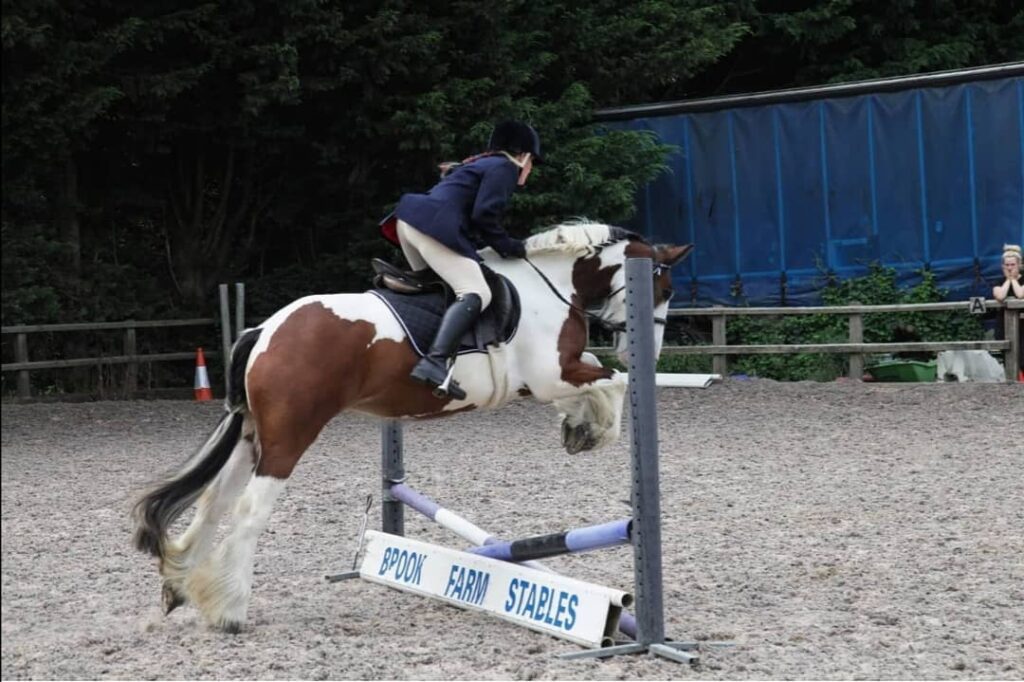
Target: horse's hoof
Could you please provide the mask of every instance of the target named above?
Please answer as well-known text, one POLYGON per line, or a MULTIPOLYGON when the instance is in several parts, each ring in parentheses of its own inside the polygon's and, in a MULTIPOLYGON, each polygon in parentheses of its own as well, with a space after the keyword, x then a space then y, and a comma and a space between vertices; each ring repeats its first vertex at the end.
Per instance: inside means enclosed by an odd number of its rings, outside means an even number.
POLYGON ((243 623, 238 621, 232 621, 222 621, 219 626, 219 629, 228 634, 236 635, 240 633, 243 627, 243 623))
POLYGON ((562 443, 564 448, 568 454, 574 455, 584 451, 589 451, 596 447, 601 439, 595 434, 594 429, 589 423, 583 423, 576 426, 570 426, 567 421, 563 421, 562 426, 562 443))
POLYGON ((176 591, 169 584, 164 583, 162 590, 162 600, 164 615, 168 615, 178 607, 184 604, 186 599, 176 591))
POLYGON ((561 426, 561 439, 563 447, 568 450, 574 436, 574 427, 570 426, 567 419, 563 419, 561 426))
POLYGON ((563 429, 562 436, 563 446, 568 454, 573 455, 578 453, 586 449, 585 445, 589 438, 589 427, 585 424, 581 424, 574 427, 563 421, 563 429))
POLYGON ((584 440, 580 447, 580 451, 588 451, 592 450, 596 447, 600 440, 595 436, 591 430, 588 430, 587 436, 584 440))

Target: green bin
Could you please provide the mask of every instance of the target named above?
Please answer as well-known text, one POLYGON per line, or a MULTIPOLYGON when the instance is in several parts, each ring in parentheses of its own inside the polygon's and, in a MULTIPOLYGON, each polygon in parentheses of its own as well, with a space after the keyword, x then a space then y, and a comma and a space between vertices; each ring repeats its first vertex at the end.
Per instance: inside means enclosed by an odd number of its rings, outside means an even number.
POLYGON ((936 378, 936 361, 927 362, 913 361, 887 361, 866 368, 866 372, 877 381, 886 382, 934 382, 936 378))

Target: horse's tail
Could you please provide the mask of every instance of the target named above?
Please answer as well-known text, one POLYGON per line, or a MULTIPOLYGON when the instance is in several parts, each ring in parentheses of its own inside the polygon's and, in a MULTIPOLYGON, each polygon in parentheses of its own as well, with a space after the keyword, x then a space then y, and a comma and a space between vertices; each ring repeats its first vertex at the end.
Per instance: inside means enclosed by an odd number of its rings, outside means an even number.
POLYGON ((226 412, 211 435, 199 451, 184 464, 179 471, 160 483, 138 501, 134 510, 136 522, 135 546, 142 551, 163 559, 166 531, 170 524, 192 505, 224 466, 241 437, 243 424, 248 414, 245 373, 249 356, 262 330, 256 328, 244 331, 232 348, 230 370, 230 390, 225 404, 226 412))

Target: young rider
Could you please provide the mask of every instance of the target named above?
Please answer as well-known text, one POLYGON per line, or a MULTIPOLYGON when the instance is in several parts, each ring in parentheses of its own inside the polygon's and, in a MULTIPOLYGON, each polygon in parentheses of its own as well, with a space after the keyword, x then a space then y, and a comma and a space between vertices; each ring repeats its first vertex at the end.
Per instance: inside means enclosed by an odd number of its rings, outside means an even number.
MULTIPOLYGON (((522 241, 509 236, 501 225, 501 218, 513 191, 525 184, 534 164, 541 161, 540 140, 532 126, 516 121, 505 121, 494 128, 485 152, 443 169, 443 179, 425 194, 403 194, 395 210, 397 237, 406 259, 413 270, 430 268, 448 283, 456 294, 456 300, 448 308, 428 352, 410 373, 413 379, 437 389, 445 384, 451 362, 461 339, 491 302, 491 292, 484 278, 477 249, 489 245, 504 258, 522 258, 526 254, 522 241)), ((464 397, 464 393, 454 385, 448 393, 457 398, 464 397)))

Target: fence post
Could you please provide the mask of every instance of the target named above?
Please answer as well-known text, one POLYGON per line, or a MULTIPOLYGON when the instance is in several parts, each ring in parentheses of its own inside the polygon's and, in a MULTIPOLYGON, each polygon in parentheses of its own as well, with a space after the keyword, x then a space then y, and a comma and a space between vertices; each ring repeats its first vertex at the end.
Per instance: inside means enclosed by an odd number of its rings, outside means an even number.
MULTIPOLYGON (((125 392, 128 397, 133 396, 137 391, 138 367, 137 361, 133 361, 127 364, 125 376, 125 392)), ((130 356, 137 356, 136 333, 136 329, 133 327, 125 329, 124 344, 124 354, 130 356)))
POLYGON ((228 284, 219 284, 220 306, 220 313, 221 329, 223 353, 222 358, 222 364, 224 371, 225 395, 230 395, 230 356, 232 340, 231 335, 231 325, 229 304, 228 297, 228 284))
POLYGON ((405 474, 403 458, 403 437, 402 422, 395 420, 382 421, 381 430, 383 482, 382 499, 382 530, 387 533, 398 535, 404 535, 404 504, 391 495, 390 488, 392 484, 403 482, 405 478, 405 474))
POLYGON ((235 282, 236 301, 235 324, 235 339, 239 338, 246 327, 245 316, 245 284, 242 282, 235 282))
POLYGON ((1004 325, 1005 339, 1010 342, 1010 346, 1004 356, 1004 369, 1006 380, 1011 383, 1017 381, 1020 364, 1020 355, 1024 350, 1020 345, 1020 321, 1021 309, 1012 306, 1007 299, 1004 310, 1004 325))
MULTIPOLYGON (((19 397, 26 398, 31 397, 31 392, 30 375, 29 370, 18 370, 17 388, 19 397)), ((16 362, 28 362, 29 358, 27 344, 27 333, 18 333, 16 337, 16 362)))
MULTIPOLYGON (((726 314, 712 316, 712 344, 726 346, 726 314)), ((718 374, 724 377, 728 374, 728 355, 715 354, 713 357, 713 373, 718 374)))
MULTIPOLYGON (((859 313, 851 313, 848 320, 849 338, 849 343, 863 343, 863 316, 859 313)), ((849 365, 848 375, 851 380, 862 380, 864 372, 864 355, 861 353, 852 353, 848 355, 849 365)), ((851 305, 861 305, 856 300, 851 305)))
POLYGON ((626 260, 628 349, 630 356, 628 390, 630 404, 632 481, 631 503, 632 507, 637 630, 637 643, 644 646, 665 642, 661 540, 661 523, 656 386, 655 382, 656 358, 654 348, 653 327, 651 259, 630 258, 626 260))

